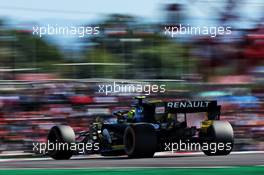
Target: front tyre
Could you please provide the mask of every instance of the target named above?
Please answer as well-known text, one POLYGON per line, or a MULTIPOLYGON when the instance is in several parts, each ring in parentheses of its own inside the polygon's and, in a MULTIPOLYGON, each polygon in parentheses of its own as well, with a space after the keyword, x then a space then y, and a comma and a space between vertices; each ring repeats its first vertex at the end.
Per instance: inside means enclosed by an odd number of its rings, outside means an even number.
POLYGON ((70 126, 64 125, 59 125, 57 126, 52 127, 48 135, 48 142, 53 145, 53 149, 52 150, 48 150, 48 155, 54 159, 57 160, 63 160, 72 158, 73 152, 74 151, 70 150, 71 143, 75 143, 75 134, 73 130, 70 126), (57 146, 60 145, 62 146, 57 146))

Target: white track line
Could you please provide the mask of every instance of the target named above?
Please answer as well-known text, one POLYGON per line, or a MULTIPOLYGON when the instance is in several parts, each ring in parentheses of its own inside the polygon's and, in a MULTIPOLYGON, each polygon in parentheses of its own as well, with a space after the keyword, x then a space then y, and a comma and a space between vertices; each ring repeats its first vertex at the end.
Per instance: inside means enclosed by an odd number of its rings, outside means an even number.
MULTIPOLYGON (((166 156, 170 155, 174 156, 181 155, 204 155, 204 153, 202 152, 159 152, 154 155, 156 156, 166 156)), ((264 151, 236 151, 229 153, 233 155, 246 154, 263 154, 264 152, 264 151)))

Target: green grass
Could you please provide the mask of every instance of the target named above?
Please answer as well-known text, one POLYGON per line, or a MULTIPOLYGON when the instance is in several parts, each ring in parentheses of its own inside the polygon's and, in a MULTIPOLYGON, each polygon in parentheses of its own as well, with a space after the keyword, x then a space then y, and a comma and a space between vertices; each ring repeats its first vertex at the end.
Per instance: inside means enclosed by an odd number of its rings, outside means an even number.
POLYGON ((35 169, 29 170, 31 169, 20 170, 22 169, 16 170, 0 170, 0 174, 7 175, 34 175, 32 174, 41 175, 72 175, 70 174, 77 175, 87 175, 85 174, 94 175, 109 175, 107 174, 114 175, 138 175, 142 174, 147 175, 173 175, 177 174, 190 175, 242 175, 264 175, 264 167, 232 167, 230 168, 162 168, 126 168, 128 169, 123 168, 121 169, 115 168, 81 169, 53 169, 48 170, 44 169, 35 169))

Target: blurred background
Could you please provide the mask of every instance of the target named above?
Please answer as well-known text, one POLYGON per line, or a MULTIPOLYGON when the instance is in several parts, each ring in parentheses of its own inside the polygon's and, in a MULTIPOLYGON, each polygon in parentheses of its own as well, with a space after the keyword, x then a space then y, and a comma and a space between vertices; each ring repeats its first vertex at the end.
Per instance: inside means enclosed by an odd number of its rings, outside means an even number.
POLYGON ((117 82, 126 84, 133 83, 166 84, 166 92, 161 94, 156 93, 148 95, 150 99, 216 99, 222 106, 222 119, 230 121, 234 127, 235 133, 235 150, 264 150, 264 21, 264 2, 260 0, 174 0, 167 1, 153 0, 124 2, 120 0, 106 1, 91 1, 77 0, 68 2, 47 0, 44 2, 11 0, 6 2, 1 2, 0 9, 0 153, 11 151, 32 151, 32 142, 44 142, 48 131, 53 125, 66 123, 70 125, 77 131, 85 130, 96 116, 110 116, 113 110, 127 107, 135 94, 131 93, 124 94, 110 94, 106 95, 97 93, 99 84, 117 82), (100 34, 82 37, 46 35, 42 37, 32 34, 33 26, 49 24, 83 26, 100 26, 100 34), (180 24, 192 26, 231 26, 232 35, 220 35, 214 38, 204 35, 182 35, 172 38, 164 35, 164 27, 176 26, 180 24))

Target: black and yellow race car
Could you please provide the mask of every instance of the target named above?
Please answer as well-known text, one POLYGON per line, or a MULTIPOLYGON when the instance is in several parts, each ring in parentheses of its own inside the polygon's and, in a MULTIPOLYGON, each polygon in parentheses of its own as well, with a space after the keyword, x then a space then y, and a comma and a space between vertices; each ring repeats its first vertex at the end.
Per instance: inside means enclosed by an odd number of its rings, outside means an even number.
POLYGON ((126 110, 115 111, 112 116, 118 119, 114 123, 97 120, 87 131, 79 132, 77 137, 73 130, 70 126, 60 125, 52 127, 48 135, 48 142, 57 145, 64 145, 64 149, 58 149, 55 145, 52 150, 48 150, 46 154, 55 159, 68 159, 74 154, 78 153, 76 144, 93 144, 84 152, 87 154, 100 154, 104 156, 112 156, 127 155, 132 158, 153 157, 155 152, 170 151, 168 146, 175 145, 172 143, 184 142, 198 144, 207 144, 207 149, 201 149, 207 155, 227 155, 232 151, 234 140, 234 136, 232 127, 230 123, 226 121, 220 121, 220 114, 221 106, 217 105, 217 101, 148 101, 143 97, 136 97, 136 103, 132 105, 131 110, 125 111, 126 110), (206 119, 202 121, 200 127, 192 126, 187 126, 187 113, 206 113, 206 119), (211 151, 209 145, 213 143, 218 144, 222 143, 220 147, 214 147, 216 151, 211 151))

